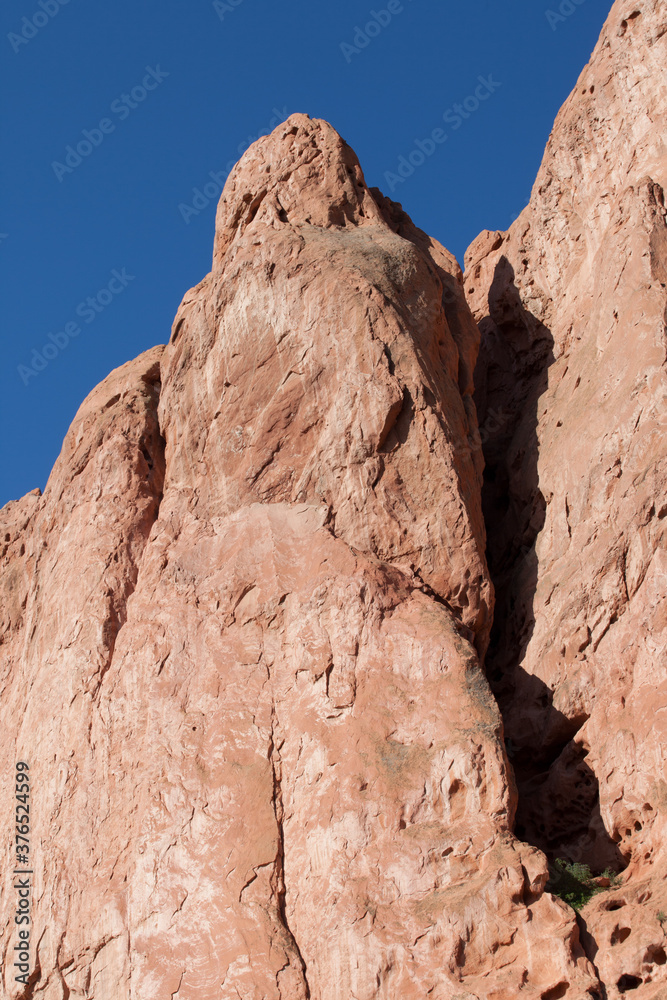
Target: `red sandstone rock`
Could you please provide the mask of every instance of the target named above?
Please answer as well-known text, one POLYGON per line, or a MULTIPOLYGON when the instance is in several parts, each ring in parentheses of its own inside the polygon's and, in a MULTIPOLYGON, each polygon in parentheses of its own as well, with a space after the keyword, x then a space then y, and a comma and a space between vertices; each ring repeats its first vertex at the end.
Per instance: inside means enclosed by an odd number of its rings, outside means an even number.
POLYGON ((666 798, 667 714, 667 435, 666 327, 667 233, 664 193, 667 183, 667 8, 657 0, 615 3, 590 62, 557 119, 528 207, 506 233, 483 233, 467 251, 466 290, 482 334, 476 396, 487 464, 484 505, 490 542, 489 559, 498 594, 495 630, 486 666, 504 715, 520 790, 516 832, 552 855, 585 862, 597 873, 609 865, 624 872, 622 890, 596 896, 584 912, 588 949, 612 1000, 628 990, 639 1000, 666 996, 665 935, 655 913, 667 910, 666 798))
MULTIPOLYGON (((329 126, 298 114, 249 150, 228 180, 219 208, 213 272, 183 299, 168 347, 157 348, 109 376, 83 403, 45 491, 4 508, 3 622, 0 768, 9 776, 16 759, 28 760, 32 781, 32 982, 21 994, 11 974, 16 896, 7 873, 0 904, 4 991, 11 998, 130 1000, 362 1000, 497 1000, 597 996, 597 979, 580 946, 573 912, 545 891, 546 858, 511 835, 516 797, 502 739, 501 719, 477 657, 487 644, 493 598, 485 561, 479 456, 470 453, 477 429, 471 395, 478 336, 453 259, 380 194, 368 191, 355 156, 329 126)), ((3 816, 13 813, 13 787, 5 782, 0 793, 3 816)))

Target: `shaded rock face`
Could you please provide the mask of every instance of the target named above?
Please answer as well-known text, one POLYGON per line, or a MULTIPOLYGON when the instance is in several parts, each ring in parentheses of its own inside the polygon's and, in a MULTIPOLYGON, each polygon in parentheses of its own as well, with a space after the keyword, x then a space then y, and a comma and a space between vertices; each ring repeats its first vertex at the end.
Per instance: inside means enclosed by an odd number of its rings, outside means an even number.
MULTIPOLYGON (((181 303, 170 341, 113 373, 83 402, 43 496, 33 494, 3 508, 1 767, 10 776, 16 759, 29 762, 32 787, 31 978, 25 989, 13 980, 15 890, 7 876, 0 901, 4 996, 49 1000, 193 1000, 506 999, 600 996, 596 972, 581 948, 574 913, 544 890, 548 872, 544 855, 512 836, 516 797, 498 709, 480 665, 492 622, 493 590, 487 568, 472 375, 480 339, 455 261, 379 192, 367 189, 356 157, 330 126, 298 114, 249 150, 229 177, 218 211, 213 270, 181 303)), ((5 782, 0 793, 5 816, 13 813, 13 786, 5 782)))
POLYGON ((483 233, 467 251, 465 285, 482 337, 475 391, 486 463, 483 503, 489 540, 488 559, 499 598, 486 670, 502 711, 519 790, 516 834, 555 857, 585 862, 598 872, 609 866, 624 874, 622 888, 593 900, 584 912, 586 949, 613 999, 632 989, 636 998, 664 997, 667 979, 663 925, 656 915, 667 911, 665 762, 667 750, 667 444, 667 232, 664 191, 667 185, 667 10, 663 2, 615 3, 591 60, 557 118, 529 205, 507 233, 483 233))

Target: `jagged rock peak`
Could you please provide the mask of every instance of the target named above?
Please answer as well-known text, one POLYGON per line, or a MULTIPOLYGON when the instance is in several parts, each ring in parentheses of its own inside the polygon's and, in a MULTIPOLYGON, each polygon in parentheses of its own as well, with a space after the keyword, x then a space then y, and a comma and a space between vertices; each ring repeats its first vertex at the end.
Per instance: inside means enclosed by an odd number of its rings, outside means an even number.
POLYGON ((225 184, 218 213, 214 269, 181 303, 163 363, 164 385, 160 408, 167 447, 167 483, 196 489, 196 502, 223 516, 252 502, 318 503, 328 506, 337 533, 358 550, 414 574, 450 605, 464 626, 472 629, 481 652, 487 643, 493 600, 484 562, 484 534, 479 497, 481 468, 474 444, 476 418, 470 395, 479 335, 466 302, 458 267, 447 252, 413 225, 400 207, 367 188, 356 155, 329 124, 296 114, 248 150, 225 184))
POLYGON ((269 135, 258 140, 250 147, 232 171, 225 185, 217 210, 214 266, 218 265, 235 237, 245 234, 255 221, 276 227, 288 224, 295 227, 305 223, 324 228, 383 223, 382 215, 367 186, 356 154, 329 123, 320 119, 311 119, 307 114, 293 114, 269 135))

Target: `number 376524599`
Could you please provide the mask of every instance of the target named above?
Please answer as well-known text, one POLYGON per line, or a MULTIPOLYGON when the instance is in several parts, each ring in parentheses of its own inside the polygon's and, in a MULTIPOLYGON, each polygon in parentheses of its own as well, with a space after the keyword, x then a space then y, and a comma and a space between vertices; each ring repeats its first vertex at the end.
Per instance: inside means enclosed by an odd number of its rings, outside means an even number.
POLYGON ((26 866, 29 862, 30 843, 29 839, 30 829, 30 790, 29 765, 25 762, 19 761, 16 766, 16 833, 15 838, 17 862, 26 866))

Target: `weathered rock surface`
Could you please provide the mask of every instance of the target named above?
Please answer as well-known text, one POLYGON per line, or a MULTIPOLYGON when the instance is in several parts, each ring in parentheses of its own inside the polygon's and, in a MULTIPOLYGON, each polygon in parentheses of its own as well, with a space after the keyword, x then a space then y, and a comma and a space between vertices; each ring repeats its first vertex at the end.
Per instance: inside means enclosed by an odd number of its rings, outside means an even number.
POLYGON ((0 901, 3 994, 14 1000, 403 1000, 506 1000, 663 999, 667 994, 667 776, 666 330, 667 18, 663 3, 615 3, 592 59, 556 122, 529 205, 508 233, 485 233, 469 248, 465 286, 455 260, 380 192, 368 189, 354 153, 328 124, 298 114, 249 149, 230 176, 218 208, 212 272, 183 299, 168 343, 113 372, 81 405, 47 486, 0 510, 0 763, 8 848, 0 901), (31 777, 31 977, 25 988, 14 979, 13 766, 27 759, 31 777), (548 872, 544 853, 619 871, 620 883, 593 898, 580 917, 545 890, 548 872))
POLYGON ((486 664, 501 707, 520 792, 516 833, 550 854, 624 872, 622 888, 597 897, 585 910, 587 952, 596 964, 611 1000, 629 990, 640 1000, 667 995, 664 923, 656 915, 667 912, 667 554, 666 550, 667 478, 667 233, 664 193, 667 183, 667 7, 657 0, 615 3, 590 62, 557 119, 528 207, 506 233, 483 233, 468 250, 465 286, 483 337, 475 378, 481 435, 487 466, 484 493, 490 566, 498 594, 494 633, 486 664))
MULTIPOLYGON (((131 1000, 381 1000, 495 1000, 598 996, 597 978, 581 947, 573 912, 545 891, 546 858, 511 835, 516 796, 503 744, 501 719, 478 659, 488 642, 493 602, 481 505, 481 461, 470 445, 477 435, 472 379, 479 338, 455 261, 380 193, 368 191, 355 156, 330 126, 298 114, 247 152, 225 186, 218 214, 213 271, 182 301, 169 342, 113 373, 84 401, 45 491, 3 508, 2 741, 2 774, 27 759, 32 779, 32 976, 25 991, 13 979, 16 895, 8 870, 0 903, 4 993, 11 998, 131 1000)), ((11 817, 14 787, 3 784, 0 807, 11 817)))

